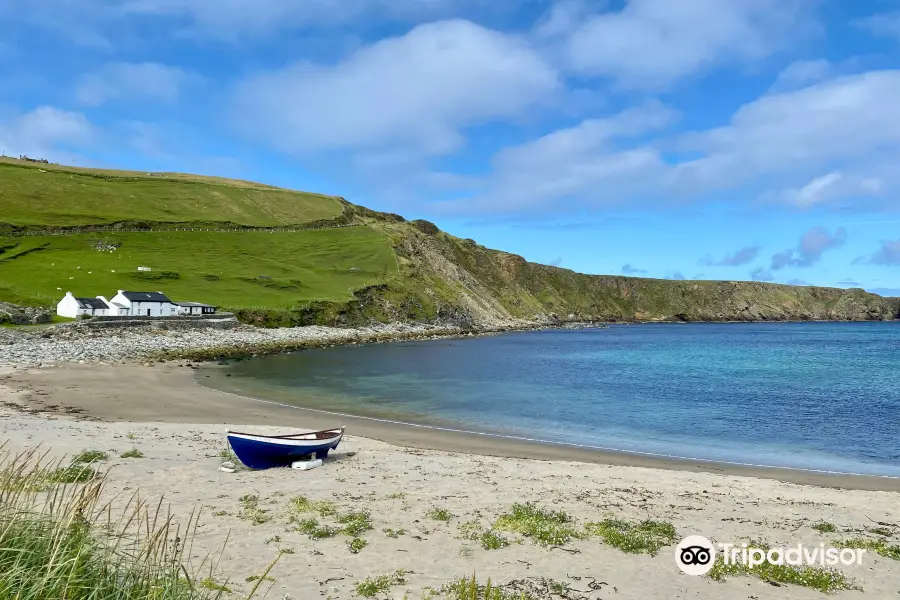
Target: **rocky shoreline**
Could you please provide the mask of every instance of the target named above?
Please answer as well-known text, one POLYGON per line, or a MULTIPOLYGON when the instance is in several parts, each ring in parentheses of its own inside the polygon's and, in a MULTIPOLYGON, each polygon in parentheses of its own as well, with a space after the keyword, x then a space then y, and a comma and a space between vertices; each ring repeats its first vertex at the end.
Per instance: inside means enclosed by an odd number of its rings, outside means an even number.
MULTIPOLYGON (((315 325, 285 328, 261 328, 241 323, 231 315, 222 314, 203 324, 203 320, 105 323, 76 322, 31 329, 0 328, 0 368, 41 368, 66 363, 89 363, 106 364, 184 360, 199 362, 242 358, 300 350, 346 345, 478 336, 526 330, 601 328, 610 326, 606 322, 561 321, 553 315, 537 321, 515 320, 499 321, 475 328, 450 323, 436 324, 408 323, 374 323, 364 327, 352 328, 315 325)), ((621 322, 617 325, 649 323, 677 325, 684 322, 668 320, 621 322)), ((787 321, 776 322, 838 322, 834 320, 787 321)), ((747 321, 713 321, 710 323, 743 323, 747 321)))
POLYGON ((317 326, 266 329, 241 324, 234 319, 232 326, 226 328, 220 323, 211 327, 174 328, 158 326, 151 327, 113 326, 95 327, 82 322, 48 327, 37 331, 0 329, 0 368, 41 368, 63 363, 93 363, 108 364, 128 362, 162 362, 170 360, 204 361, 246 357, 305 349, 341 345, 470 336, 550 327, 553 323, 533 322, 508 322, 474 330, 452 325, 428 324, 376 324, 359 328, 344 328, 317 326))

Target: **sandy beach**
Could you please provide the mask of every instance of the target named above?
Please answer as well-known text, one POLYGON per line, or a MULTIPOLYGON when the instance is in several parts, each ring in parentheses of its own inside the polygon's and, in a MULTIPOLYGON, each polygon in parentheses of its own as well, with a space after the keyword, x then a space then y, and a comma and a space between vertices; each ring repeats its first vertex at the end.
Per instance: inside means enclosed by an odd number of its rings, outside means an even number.
MULTIPOLYGON (((723 582, 681 574, 674 561, 674 546, 663 547, 657 555, 628 554, 592 536, 546 547, 515 533, 503 533, 510 545, 489 551, 467 534, 485 530, 516 503, 528 502, 570 515, 578 525, 607 518, 670 521, 679 538, 697 534, 719 541, 763 540, 772 545, 827 545, 848 537, 880 538, 871 528, 882 529, 882 538, 895 545, 900 539, 900 481, 889 478, 833 476, 809 472, 754 468, 598 452, 409 427, 275 405, 207 389, 194 382, 205 373, 179 362, 154 365, 63 365, 46 369, 10 369, 0 372, 0 438, 14 451, 41 446, 60 456, 96 449, 109 453, 107 495, 139 492, 150 500, 164 497, 176 517, 202 507, 201 522, 191 559, 199 563, 208 552, 223 552, 212 577, 225 582, 238 598, 279 552, 285 551, 270 575, 268 598, 355 598, 357 584, 366 578, 405 570, 405 580, 376 597, 417 599, 455 578, 472 576, 504 583, 551 578, 568 586, 567 593, 546 598, 821 598, 821 592, 794 585, 773 585, 754 577, 734 576, 723 582), (322 467, 313 470, 219 471, 226 427, 271 431, 330 427, 345 424, 349 435, 322 467), (290 506, 296 497, 332 502, 337 512, 369 510, 373 528, 360 535, 368 543, 357 554, 349 551, 345 534, 315 541, 292 526, 290 506), (823 521, 835 525, 834 533, 821 533, 812 526, 823 521), (124 460, 120 454, 135 447, 144 457, 124 460), (449 520, 434 519, 436 508, 447 512, 449 520)), ((897 598, 900 593, 900 562, 869 551, 863 565, 840 568, 865 591, 840 591, 837 598, 897 598)))

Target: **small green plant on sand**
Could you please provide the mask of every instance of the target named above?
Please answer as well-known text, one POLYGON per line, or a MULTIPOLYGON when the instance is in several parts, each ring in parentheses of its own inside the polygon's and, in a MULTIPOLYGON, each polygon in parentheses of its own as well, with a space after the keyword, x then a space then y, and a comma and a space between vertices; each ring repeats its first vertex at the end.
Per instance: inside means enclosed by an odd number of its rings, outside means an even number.
POLYGON ((480 524, 477 520, 470 520, 458 525, 459 534, 459 538, 467 540, 477 540, 483 532, 483 530, 480 524))
POLYGON ((846 548, 863 549, 875 552, 880 555, 891 559, 900 561, 900 544, 889 544, 885 539, 876 539, 856 538, 852 539, 839 540, 835 542, 835 546, 841 548, 846 548))
POLYGON ((619 519, 606 519, 600 522, 586 523, 585 528, 588 533, 601 538, 603 542, 630 554, 649 554, 655 556, 662 547, 673 544, 676 540, 676 532, 672 523, 648 520, 637 523, 633 523, 619 519))
POLYGON ((368 542, 364 539, 357 537, 353 537, 347 544, 349 549, 352 554, 357 554, 368 545, 368 542))
POLYGON ((386 528, 382 530, 386 536, 394 539, 398 538, 406 533, 406 529, 397 529, 397 530, 390 528, 386 528))
POLYGON ((537 543, 548 546, 561 546, 573 539, 579 539, 584 537, 583 533, 576 530, 573 525, 574 520, 566 513, 559 511, 551 511, 539 508, 532 503, 518 503, 513 505, 512 512, 501 515, 494 524, 494 529, 501 531, 515 532, 530 538, 537 543))
POLYGON ((368 577, 355 585, 355 590, 358 595, 365 598, 374 598, 376 595, 389 592, 392 586, 401 585, 406 583, 406 573, 402 570, 398 570, 390 574, 382 575, 374 577, 368 577))
POLYGON ((144 454, 139 450, 135 448, 122 453, 119 458, 129 459, 127 458, 144 458, 144 454))
POLYGON ((341 530, 344 534, 355 537, 361 533, 372 529, 372 523, 369 511, 354 511, 338 516, 337 521, 342 525, 341 530))
POLYGON ((812 528, 817 531, 821 533, 831 533, 836 531, 836 527, 830 522, 823 521, 813 525, 812 528))
POLYGON ((442 586, 439 591, 442 596, 451 600, 538 600, 523 591, 517 594, 513 592, 507 592, 501 588, 494 585, 490 579, 483 585, 479 584, 474 574, 471 579, 467 578, 460 578, 442 586))
POLYGON ((109 459, 109 455, 105 452, 94 450, 87 450, 89 451, 84 451, 74 457, 71 462, 73 464, 89 464, 109 459))
POLYGON ((206 589, 213 591, 222 592, 229 594, 234 592, 224 584, 216 582, 213 578, 207 577, 199 582, 199 586, 206 589))
POLYGON ((239 464, 240 462, 237 456, 233 451, 230 446, 228 446, 219 452, 218 457, 224 461, 233 462, 231 463, 239 464))
POLYGON ((252 524, 257 525, 265 523, 271 520, 272 516, 267 509, 259 508, 259 499, 257 495, 243 495, 239 500, 242 504, 242 508, 238 514, 239 518, 250 521, 252 524))
POLYGON ((478 539, 482 547, 487 550, 496 550, 508 546, 510 542, 508 538, 502 536, 491 530, 482 532, 478 539))
POLYGON ((98 478, 100 475, 95 469, 83 464, 72 464, 66 467, 59 467, 49 473, 47 479, 50 484, 63 484, 86 483, 98 478))
POLYGON ((315 501, 311 501, 304 496, 299 496, 291 499, 289 507, 290 510, 297 513, 303 513, 314 512, 318 514, 322 517, 335 516, 337 513, 337 507, 334 502, 325 500, 315 501))
POLYGON ((893 535, 893 530, 887 527, 871 527, 867 529, 869 532, 885 537, 889 537, 893 535))
MULTIPOLYGON (((863 591, 852 579, 835 569, 818 566, 806 565, 799 566, 783 564, 776 564, 766 561, 752 568, 740 561, 725 563, 720 554, 708 574, 713 580, 721 582, 725 580, 727 576, 756 576, 764 581, 777 583, 790 584, 812 588, 824 593, 828 593, 843 590, 863 591)), ((758 542, 750 542, 748 546, 768 552, 768 545, 758 542)))
POLYGON ((310 539, 317 540, 323 539, 335 536, 340 532, 339 528, 334 527, 327 525, 320 525, 318 521, 314 518, 310 518, 302 519, 295 521, 294 529, 298 532, 307 535, 310 539))
POLYGON ((447 522, 451 520, 453 516, 447 509, 441 508, 434 508, 427 513, 428 517, 434 520, 440 521, 447 522))

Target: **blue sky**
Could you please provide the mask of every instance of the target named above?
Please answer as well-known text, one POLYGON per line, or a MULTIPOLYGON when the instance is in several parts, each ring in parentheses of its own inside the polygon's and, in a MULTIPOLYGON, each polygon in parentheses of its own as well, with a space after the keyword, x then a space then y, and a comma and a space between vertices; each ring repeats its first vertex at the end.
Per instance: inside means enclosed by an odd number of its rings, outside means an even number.
POLYGON ((339 195, 362 205, 435 221, 446 231, 541 262, 590 273, 620 273, 653 277, 752 280, 889 290, 900 295, 900 10, 889 0, 559 0, 176 0, 6 0, 0 12, 0 151, 83 165, 214 174, 339 195))

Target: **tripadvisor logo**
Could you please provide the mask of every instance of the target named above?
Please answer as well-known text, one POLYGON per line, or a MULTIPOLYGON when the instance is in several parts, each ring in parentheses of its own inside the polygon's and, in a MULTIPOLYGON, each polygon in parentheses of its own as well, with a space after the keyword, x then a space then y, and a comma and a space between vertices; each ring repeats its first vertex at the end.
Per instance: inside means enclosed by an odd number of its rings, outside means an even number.
POLYGON ((675 553, 676 564, 687 575, 704 575, 711 570, 719 554, 724 565, 740 564, 752 569, 765 563, 790 566, 815 565, 825 567, 861 565, 866 549, 826 547, 823 543, 816 546, 806 546, 799 544, 787 547, 758 548, 746 544, 719 543, 715 544, 704 536, 687 536, 676 546, 675 553))
POLYGON ((703 575, 710 571, 715 561, 715 556, 716 552, 713 543, 708 539, 702 536, 695 535, 686 537, 676 546, 675 553, 676 564, 685 573, 689 575, 703 575))

